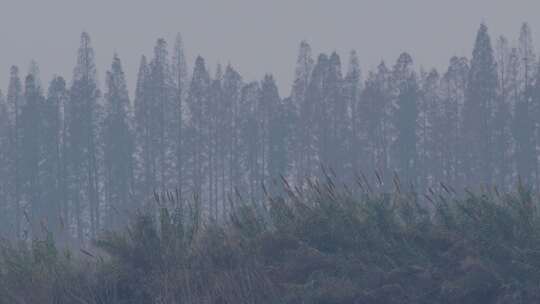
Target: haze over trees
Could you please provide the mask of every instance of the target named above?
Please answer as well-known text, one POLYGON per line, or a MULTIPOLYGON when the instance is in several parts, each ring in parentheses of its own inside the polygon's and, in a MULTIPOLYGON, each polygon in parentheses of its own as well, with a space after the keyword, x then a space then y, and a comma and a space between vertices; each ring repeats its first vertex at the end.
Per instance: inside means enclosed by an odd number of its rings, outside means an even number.
POLYGON ((113 229, 125 224, 126 216, 154 197, 154 191, 172 191, 180 201, 198 197, 210 219, 220 220, 227 212, 231 195, 259 203, 266 194, 277 194, 284 179, 298 189, 329 176, 341 184, 354 184, 358 179, 388 191, 397 175, 403 185, 420 193, 446 185, 456 189, 496 186, 503 190, 513 187, 519 179, 534 190, 540 190, 540 64, 536 59, 531 29, 524 23, 515 44, 505 37, 491 38, 486 25, 480 25, 471 58, 450 57, 448 68, 442 71, 418 69, 412 54, 403 53, 393 62, 380 62, 373 71, 362 71, 355 50, 345 59, 336 53, 315 55, 306 41, 300 43, 291 91, 287 96, 280 96, 274 76, 265 74, 261 81, 247 81, 231 64, 209 68, 202 56, 188 64, 180 34, 170 48, 165 39, 158 39, 150 57, 142 56, 131 100, 119 54, 114 54, 101 89, 90 36, 82 33, 73 75, 69 82, 57 75, 44 89, 37 65, 33 63, 27 74, 12 66, 6 94, 0 94, 0 229, 2 236, 17 239, 35 237, 46 227, 64 239, 72 239, 83 243, 105 229, 113 229))

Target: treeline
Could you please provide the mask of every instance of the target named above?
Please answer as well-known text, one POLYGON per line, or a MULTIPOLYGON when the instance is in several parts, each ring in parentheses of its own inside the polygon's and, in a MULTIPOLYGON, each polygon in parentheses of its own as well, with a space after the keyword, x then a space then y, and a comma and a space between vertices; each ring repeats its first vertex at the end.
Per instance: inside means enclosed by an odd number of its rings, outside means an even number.
POLYGON ((89 35, 83 32, 73 76, 69 84, 60 76, 53 78, 45 92, 35 63, 23 80, 17 67, 13 67, 6 96, 0 98, 0 232, 10 238, 31 238, 46 230, 83 242, 98 235, 99 231, 124 225, 128 214, 132 213, 156 191, 170 190, 181 201, 195 197, 205 202, 204 211, 210 219, 221 219, 229 212, 231 195, 256 202, 267 193, 278 193, 283 179, 298 189, 329 175, 339 184, 359 181, 388 190, 397 175, 405 187, 412 187, 420 192, 439 187, 441 182, 457 189, 491 184, 506 189, 520 178, 523 184, 539 189, 538 154, 540 143, 540 65, 536 59, 530 27, 524 23, 516 43, 502 37, 492 41, 484 24, 479 27, 471 59, 452 57, 446 71, 415 69, 411 55, 403 53, 391 67, 383 61, 363 78, 356 52, 351 53, 345 68, 338 53, 322 54, 315 59, 307 42, 301 42, 291 91, 288 97, 280 97, 274 77, 267 75, 259 82, 246 82, 231 65, 216 67, 211 76, 203 58, 197 58, 192 69, 188 68, 180 35, 170 49, 164 39, 157 40, 151 59, 142 56, 133 101, 129 96, 121 61, 116 54, 107 72, 103 91, 98 84, 94 55, 89 35))

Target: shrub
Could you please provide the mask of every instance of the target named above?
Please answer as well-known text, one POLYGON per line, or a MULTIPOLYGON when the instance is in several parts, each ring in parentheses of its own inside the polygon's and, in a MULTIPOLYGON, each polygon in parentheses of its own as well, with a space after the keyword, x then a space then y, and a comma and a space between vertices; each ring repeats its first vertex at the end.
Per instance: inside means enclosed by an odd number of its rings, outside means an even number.
POLYGON ((422 198, 414 193, 353 193, 344 189, 339 190, 332 184, 320 185, 314 183, 302 194, 285 187, 280 197, 267 197, 268 204, 259 204, 257 209, 242 201, 235 202, 227 220, 216 222, 205 217, 200 203, 176 203, 168 208, 160 204, 157 212, 144 212, 136 216, 124 231, 108 232, 95 241, 94 247, 80 252, 57 249, 50 234, 45 240, 35 240, 29 244, 3 242, 0 260, 0 303, 314 303, 532 303, 540 300, 540 220, 537 197, 521 187, 514 193, 500 194, 496 192, 469 193, 462 197, 449 192, 432 193, 422 198))

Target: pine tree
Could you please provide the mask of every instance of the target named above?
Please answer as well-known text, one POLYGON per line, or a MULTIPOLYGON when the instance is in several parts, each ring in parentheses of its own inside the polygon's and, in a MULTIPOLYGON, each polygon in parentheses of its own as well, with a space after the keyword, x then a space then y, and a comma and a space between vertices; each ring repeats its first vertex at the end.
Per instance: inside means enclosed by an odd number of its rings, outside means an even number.
POLYGON ((218 168, 217 164, 219 160, 219 151, 218 147, 219 137, 219 126, 222 124, 220 120, 222 115, 218 110, 223 102, 223 72, 220 64, 217 65, 215 77, 211 80, 211 84, 209 90, 209 100, 208 109, 206 117, 206 126, 208 139, 206 143, 206 149, 208 154, 207 158, 208 166, 207 174, 208 180, 208 202, 212 209, 212 219, 217 220, 219 212, 218 201, 218 168))
MULTIPOLYGON (((221 192, 222 202, 225 202, 228 194, 232 193, 234 185, 238 187, 241 162, 240 153, 242 151, 239 147, 242 115, 239 113, 241 110, 239 105, 242 94, 243 81, 241 76, 231 65, 227 65, 223 78, 222 93, 222 102, 217 107, 217 112, 222 114, 218 127, 220 134, 218 138, 221 158, 221 173, 220 171, 222 194, 221 192)), ((222 209, 226 208, 224 203, 222 209)))
POLYGON ((428 73, 423 73, 422 77, 420 97, 418 104, 418 141, 417 145, 418 149, 418 171, 419 187, 422 188, 430 187, 437 182, 443 181, 444 175, 443 171, 446 166, 447 161, 444 157, 444 149, 442 146, 446 136, 446 130, 443 125, 444 118, 442 112, 442 106, 440 90, 440 77, 438 71, 433 69, 428 73))
POLYGON ((323 172, 319 170, 323 167, 330 167, 331 151, 331 116, 325 89, 329 68, 329 57, 325 54, 320 54, 318 58, 311 77, 306 97, 306 103, 304 106, 304 111, 300 118, 306 126, 305 139, 307 146, 304 148, 306 153, 305 157, 306 161, 307 177, 321 176, 323 172))
POLYGON ((238 187, 241 192, 248 192, 252 201, 259 197, 261 190, 262 179, 259 161, 260 159, 261 136, 260 125, 258 119, 258 104, 261 93, 259 82, 251 82, 241 87, 240 99, 238 103, 238 116, 236 122, 238 132, 233 157, 237 165, 233 170, 231 186, 238 187))
POLYGON ((65 128, 63 111, 68 99, 68 94, 65 81, 62 77, 56 76, 51 82, 49 86, 47 97, 42 109, 43 125, 41 144, 43 153, 42 161, 43 175, 43 201, 47 208, 46 216, 49 229, 53 232, 57 240, 61 240, 67 236, 64 233, 63 225, 69 216, 68 199, 66 180, 66 170, 65 155, 66 151, 65 140, 66 131, 65 128))
MULTIPOLYGON (((498 78, 498 95, 502 100, 509 101, 511 100, 509 92, 510 79, 511 61, 511 50, 507 37, 501 36, 497 39, 495 51, 497 64, 498 78)), ((510 104, 510 108, 513 108, 514 104, 510 104)))
POLYGON ((159 189, 166 190, 170 185, 170 179, 175 175, 173 171, 176 162, 175 143, 178 136, 178 132, 174 124, 174 119, 178 112, 173 94, 174 92, 168 57, 167 44, 164 39, 158 39, 154 48, 154 56, 149 65, 149 80, 147 89, 149 94, 148 109, 149 113, 150 135, 152 142, 151 156, 152 166, 152 189, 159 189))
POLYGON ((365 164, 363 164, 367 154, 365 150, 366 137, 367 135, 365 131, 362 127, 362 110, 361 99, 360 99, 362 91, 361 76, 361 72, 358 57, 356 51, 351 51, 350 56, 347 74, 344 80, 344 96, 347 107, 347 110, 350 114, 350 120, 349 124, 351 129, 349 150, 348 151, 348 161, 351 165, 351 171, 353 174, 357 174, 363 169, 365 169, 365 164))
MULTIPOLYGON (((313 71, 307 94, 307 99, 311 104, 312 109, 306 108, 308 119, 307 124, 312 131, 306 133, 308 142, 312 142, 317 154, 309 155, 310 165, 307 167, 315 172, 320 168, 336 173, 335 178, 344 174, 347 164, 347 157, 349 130, 350 132, 347 104, 343 92, 343 82, 340 59, 336 52, 328 56, 325 53, 320 55, 313 71)), ((315 175, 322 175, 322 171, 315 175)))
POLYGON ((32 237, 36 237, 40 231, 40 223, 44 218, 48 206, 44 206, 43 193, 44 190, 41 179, 43 175, 42 161, 43 153, 41 143, 43 129, 44 131, 42 112, 43 103, 44 99, 41 95, 32 75, 27 75, 25 82, 24 106, 21 111, 21 160, 19 169, 21 175, 22 197, 28 207, 24 212, 28 215, 30 223, 29 231, 31 232, 32 237))
POLYGON ((105 194, 107 210, 106 211, 106 227, 111 228, 118 228, 121 224, 125 223, 125 215, 130 214, 129 210, 132 197, 131 195, 133 187, 133 171, 134 137, 130 119, 132 115, 126 82, 120 59, 115 55, 112 63, 111 70, 107 72, 107 91, 105 95, 106 103, 103 132, 104 146, 105 194))
POLYGON ((441 86, 442 86, 441 92, 443 105, 442 108, 441 127, 445 132, 445 136, 441 145, 445 155, 443 158, 447 160, 444 170, 446 175, 445 181, 455 187, 459 187, 463 185, 463 152, 467 149, 462 144, 462 115, 468 78, 469 68, 467 58, 451 57, 449 66, 443 77, 441 86))
POLYGON ((534 75, 536 64, 536 59, 533 41, 532 40, 532 33, 528 23, 523 23, 521 28, 519 37, 518 42, 518 48, 520 63, 520 79, 521 89, 526 95, 526 91, 530 86, 534 79, 534 75))
POLYGON ((270 186, 279 179, 280 175, 287 176, 287 138, 288 136, 287 131, 288 127, 284 110, 284 105, 279 95, 277 86, 272 75, 266 75, 261 84, 261 97, 260 104, 262 115, 261 128, 263 138, 262 155, 263 167, 265 179, 265 184, 270 186))
POLYGON ((13 237, 14 217, 14 213, 11 209, 10 203, 12 199, 13 192, 12 191, 13 179, 10 173, 12 165, 12 150, 10 134, 12 126, 6 101, 1 91, 0 92, 0 186, 0 231, 0 237, 9 238, 13 237))
POLYGON ((32 75, 33 76, 36 88, 42 93, 42 85, 40 75, 40 69, 38 64, 35 60, 31 60, 28 69, 28 75, 32 75))
POLYGON ((324 85, 326 93, 326 102, 330 116, 330 128, 331 132, 330 139, 330 146, 332 149, 327 165, 332 169, 336 179, 346 179, 341 182, 345 182, 350 175, 350 169, 352 165, 349 161, 348 154, 350 147, 350 132, 351 130, 347 100, 345 97, 343 88, 344 84, 341 65, 341 59, 337 53, 333 52, 329 58, 329 65, 327 74, 324 85))
POLYGON ((515 114, 513 126, 513 133, 516 146, 516 153, 515 157, 518 175, 525 184, 530 184, 532 180, 533 171, 535 167, 534 150, 534 144, 533 140, 534 136, 534 124, 531 115, 528 101, 524 100, 519 100, 516 104, 514 112, 515 114))
POLYGON ((489 35, 487 26, 482 24, 478 31, 476 40, 470 65, 469 78, 466 94, 463 117, 463 146, 470 148, 465 156, 464 162, 465 174, 468 178, 468 185, 489 184, 493 182, 493 132, 492 132, 494 112, 494 107, 497 90, 497 68, 489 35))
POLYGON ((370 157, 367 162, 367 173, 376 172, 382 177, 383 182, 389 174, 390 145, 391 143, 391 111, 390 72, 383 61, 378 66, 376 72, 369 72, 362 95, 361 121, 363 122, 363 127, 366 131, 366 145, 367 153, 370 157))
POLYGON ((172 76, 175 90, 174 91, 175 115, 172 125, 173 130, 170 132, 176 132, 177 135, 175 141, 176 165, 175 170, 177 173, 176 182, 176 186, 182 199, 184 179, 183 173, 184 169, 184 156, 185 152, 184 139, 184 132, 183 132, 185 121, 185 102, 188 94, 189 82, 188 69, 183 47, 183 42, 180 34, 178 34, 176 38, 172 59, 171 70, 172 68, 172 76))
MULTIPOLYGON (((540 63, 536 64, 533 80, 528 91, 529 101, 530 101, 529 108, 531 112, 529 115, 534 116, 533 122, 536 134, 535 136, 537 146, 540 142, 540 119, 538 118, 540 114, 540 63)), ((538 156, 538 148, 536 145, 535 150, 535 157, 534 161, 536 165, 536 173, 535 171, 536 184, 535 186, 537 190, 540 189, 539 181, 538 156)))
POLYGON ((516 106, 516 110, 520 109, 515 114, 517 133, 524 133, 517 136, 515 140, 522 140, 516 146, 516 151, 519 155, 516 160, 521 163, 518 167, 518 173, 527 184, 532 185, 539 185, 538 166, 537 139, 538 130, 536 130, 535 121, 538 120, 534 115, 534 104, 532 101, 532 88, 536 64, 536 59, 531 29, 527 23, 523 23, 520 32, 518 43, 519 65, 518 79, 519 89, 519 94, 516 106), (531 136, 530 139, 525 139, 525 136, 531 136), (518 122, 517 119, 526 120, 518 122), (531 175, 534 174, 534 181, 531 175), (531 147, 524 146, 529 144, 531 147))
POLYGON ((136 144, 135 153, 136 163, 135 176, 138 192, 135 197, 140 201, 144 201, 149 197, 154 186, 154 160, 152 154, 155 148, 152 144, 150 105, 149 90, 150 73, 146 58, 145 56, 142 56, 140 63, 135 94, 134 106, 135 110, 135 132, 136 144))
POLYGON ((8 190, 12 192, 12 209, 15 215, 15 222, 13 234, 18 238, 22 237, 21 232, 23 214, 21 205, 22 183, 20 170, 21 136, 22 125, 21 122, 21 110, 23 106, 22 86, 19 76, 19 71, 16 66, 12 66, 10 70, 10 77, 7 95, 7 100, 8 114, 11 124, 9 138, 10 136, 9 145, 11 148, 9 152, 9 174, 11 177, 8 190))
POLYGON ((209 102, 210 102, 209 90, 211 82, 210 77, 205 65, 204 59, 199 56, 196 60, 188 97, 187 103, 189 111, 190 120, 189 125, 189 145, 191 149, 189 157, 192 186, 193 191, 198 195, 202 194, 205 172, 205 157, 207 157, 206 144, 208 137, 206 126, 209 102))
POLYGON ((394 112, 394 127, 396 131, 396 137, 393 143, 393 163, 400 178, 408 183, 412 183, 416 186, 417 150, 417 143, 418 97, 418 87, 416 75, 411 69, 412 59, 410 55, 406 53, 402 53, 395 64, 393 71, 393 86, 395 91, 396 105, 394 112))
POLYGON ((188 96, 189 80, 190 82, 189 75, 188 64, 186 58, 182 36, 178 32, 175 42, 172 57, 171 69, 173 81, 176 86, 177 90, 177 94, 179 94, 183 100, 188 96))
POLYGON ((295 132, 291 138, 291 148, 293 149, 296 178, 298 182, 309 176, 309 169, 311 160, 313 153, 311 137, 310 122, 313 108, 312 101, 307 98, 307 92, 314 66, 314 62, 312 55, 311 47, 306 41, 302 41, 299 48, 293 86, 291 94, 291 102, 295 113, 293 116, 296 127, 294 128, 295 132))
POLYGON ((70 192, 70 199, 74 207, 76 234, 79 242, 83 243, 85 236, 84 209, 88 208, 90 224, 89 232, 91 237, 95 236, 100 226, 99 181, 99 148, 98 129, 101 110, 98 101, 100 94, 97 85, 97 76, 94 58, 94 51, 91 45, 90 36, 86 33, 82 33, 80 47, 78 51, 77 65, 74 70, 72 85, 70 91, 70 100, 67 109, 67 145, 68 153, 66 157, 68 162, 68 180, 70 192))
POLYGON ((511 81, 510 73, 512 69, 512 52, 507 38, 501 35, 497 40, 495 50, 495 56, 497 64, 498 80, 497 102, 496 123, 497 127, 494 131, 495 135, 495 145, 500 148, 495 150, 494 157, 497 167, 495 179, 496 184, 500 187, 511 184, 506 179, 511 177, 513 168, 514 140, 512 136, 512 118, 515 108, 515 103, 511 93, 511 81))

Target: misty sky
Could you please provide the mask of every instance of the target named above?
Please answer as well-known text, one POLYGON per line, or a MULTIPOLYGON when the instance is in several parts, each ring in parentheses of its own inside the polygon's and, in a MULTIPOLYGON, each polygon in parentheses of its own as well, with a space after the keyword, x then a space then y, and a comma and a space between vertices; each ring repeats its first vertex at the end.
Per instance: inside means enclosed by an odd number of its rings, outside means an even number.
POLYGON ((142 54, 151 55, 156 38, 163 37, 172 44, 176 32, 182 33, 191 68, 194 57, 199 54, 204 56, 213 72, 215 64, 231 62, 247 80, 260 80, 265 72, 273 73, 277 78, 282 96, 289 93, 299 41, 305 39, 310 42, 315 53, 337 50, 346 64, 350 49, 357 49, 364 70, 373 68, 382 58, 392 64, 402 50, 410 52, 416 63, 428 67, 444 68, 452 55, 469 55, 479 23, 486 22, 493 37, 503 33, 514 41, 517 37, 521 23, 526 20, 531 24, 536 47, 540 41, 540 2, 536 0, 455 0, 449 1, 427 0, 327 0, 213 0, 144 0, 0 0, 0 87, 5 91, 10 66, 16 63, 26 73, 31 58, 39 62, 43 82, 47 84, 53 74, 59 74, 70 80, 75 62, 80 32, 84 30, 90 32, 96 52, 99 76, 101 82, 115 51, 122 59, 132 93, 139 60, 142 54))

